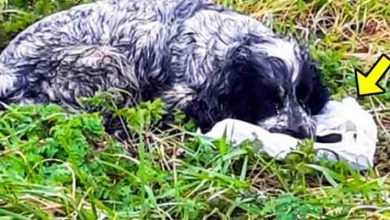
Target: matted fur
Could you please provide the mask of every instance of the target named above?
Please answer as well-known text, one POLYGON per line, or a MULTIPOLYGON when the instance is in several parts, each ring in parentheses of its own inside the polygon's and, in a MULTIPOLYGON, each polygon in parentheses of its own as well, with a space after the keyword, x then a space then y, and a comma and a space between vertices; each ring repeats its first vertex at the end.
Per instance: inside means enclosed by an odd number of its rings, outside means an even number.
POLYGON ((318 72, 306 53, 293 39, 280 37, 253 18, 212 3, 200 0, 106 0, 89 4, 81 5, 50 16, 34 24, 15 38, 3 52, 0 57, 0 101, 7 103, 47 103, 52 102, 76 108, 78 107, 77 98, 91 96, 98 91, 106 91, 116 87, 130 92, 134 98, 132 104, 159 97, 163 99, 169 109, 180 108, 203 129, 207 130, 218 121, 228 117, 235 118, 258 124, 268 129, 306 137, 314 130, 309 115, 315 114, 322 108, 328 97, 327 92, 321 83, 318 72))

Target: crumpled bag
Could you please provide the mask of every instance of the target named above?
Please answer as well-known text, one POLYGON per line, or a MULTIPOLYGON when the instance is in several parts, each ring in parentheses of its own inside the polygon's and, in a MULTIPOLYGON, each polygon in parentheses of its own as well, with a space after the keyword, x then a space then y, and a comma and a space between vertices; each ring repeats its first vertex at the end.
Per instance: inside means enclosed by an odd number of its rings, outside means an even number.
MULTIPOLYGON (((331 160, 343 160, 355 169, 366 170, 372 167, 373 163, 377 140, 377 128, 373 118, 368 112, 364 111, 354 98, 348 97, 339 102, 335 101, 329 101, 320 113, 312 118, 316 121, 316 137, 322 137, 333 136, 338 137, 336 142, 328 143, 323 143, 315 142, 314 147, 316 150, 318 158, 325 156, 331 160)), ((214 139, 224 137, 233 144, 238 144, 246 140, 257 140, 261 141, 262 145, 261 149, 271 156, 279 160, 284 158, 300 144, 300 140, 288 135, 280 133, 272 133, 256 125, 233 119, 225 119, 214 126, 211 131, 205 134, 205 136, 214 139)))

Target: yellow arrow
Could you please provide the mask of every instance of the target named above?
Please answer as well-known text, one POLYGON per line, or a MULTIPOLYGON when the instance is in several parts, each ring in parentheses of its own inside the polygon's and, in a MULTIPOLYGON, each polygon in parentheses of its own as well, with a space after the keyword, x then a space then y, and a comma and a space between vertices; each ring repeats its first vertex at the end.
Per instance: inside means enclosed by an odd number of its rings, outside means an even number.
POLYGON ((390 58, 384 54, 383 53, 380 57, 372 67, 367 74, 365 74, 361 71, 357 69, 355 69, 355 77, 357 89, 358 96, 364 96, 377 94, 381 94, 385 93, 385 89, 381 87, 378 83, 384 76, 387 71, 390 67, 390 58))

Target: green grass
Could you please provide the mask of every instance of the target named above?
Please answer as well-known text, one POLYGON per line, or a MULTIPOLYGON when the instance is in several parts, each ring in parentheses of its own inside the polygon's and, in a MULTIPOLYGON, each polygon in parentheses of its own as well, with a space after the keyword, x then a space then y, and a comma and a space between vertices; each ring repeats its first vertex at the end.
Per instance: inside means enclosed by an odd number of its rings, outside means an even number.
MULTIPOLYGON (((223 139, 211 141, 195 133, 193 124, 184 122, 182 114, 176 114, 174 122, 168 129, 158 130, 155 126, 164 114, 162 104, 158 101, 143 104, 135 108, 118 109, 110 105, 110 94, 102 94, 89 100, 88 103, 107 107, 120 118, 130 134, 128 142, 119 141, 107 135, 102 125, 102 116, 98 113, 69 113, 57 105, 37 106, 11 106, 7 111, 0 113, 0 218, 11 219, 222 219, 390 219, 390 182, 387 177, 390 170, 389 156, 390 94, 358 99, 360 103, 372 114, 378 124, 380 140, 376 157, 376 167, 367 172, 360 173, 339 162, 315 161, 313 149, 309 140, 283 161, 276 161, 266 155, 258 153, 261 143, 245 143, 233 148, 223 139)), ((262 21, 280 33, 292 33, 301 40, 310 42, 312 55, 319 61, 325 81, 332 91, 333 98, 338 99, 347 95, 356 96, 353 68, 358 67, 367 71, 381 53, 390 54, 390 9, 386 1, 370 0, 352 2, 339 0, 285 1, 281 0, 239 1, 220 1, 220 3, 236 8, 262 21)), ((26 0, 0 0, 0 30, 0 46, 5 46, 10 39, 32 22, 46 15, 79 2, 68 0, 38 1, 26 0)), ((383 83, 388 85, 388 74, 383 83)))

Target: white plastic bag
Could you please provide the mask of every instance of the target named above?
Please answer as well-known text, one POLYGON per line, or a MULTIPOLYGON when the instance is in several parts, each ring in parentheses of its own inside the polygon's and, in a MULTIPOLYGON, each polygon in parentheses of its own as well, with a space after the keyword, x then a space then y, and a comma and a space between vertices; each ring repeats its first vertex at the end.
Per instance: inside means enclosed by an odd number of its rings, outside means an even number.
MULTIPOLYGON (((325 155, 329 158, 334 160, 339 159, 344 161, 353 167, 360 170, 365 170, 373 166, 373 161, 377 140, 377 128, 372 116, 361 108, 354 98, 348 97, 339 102, 335 101, 329 101, 320 114, 313 117, 317 125, 316 136, 325 136, 331 134, 337 134, 341 135, 341 141, 334 143, 314 143, 314 147, 317 151, 317 156, 320 157, 325 155)), ((225 133, 227 139, 234 144, 238 144, 246 140, 260 140, 262 143, 262 149, 269 155, 278 159, 282 159, 299 145, 300 140, 285 134, 277 133, 271 133, 261 127, 241 121, 233 119, 225 119, 214 126, 211 131, 204 135, 211 138, 221 138, 225 133)))

